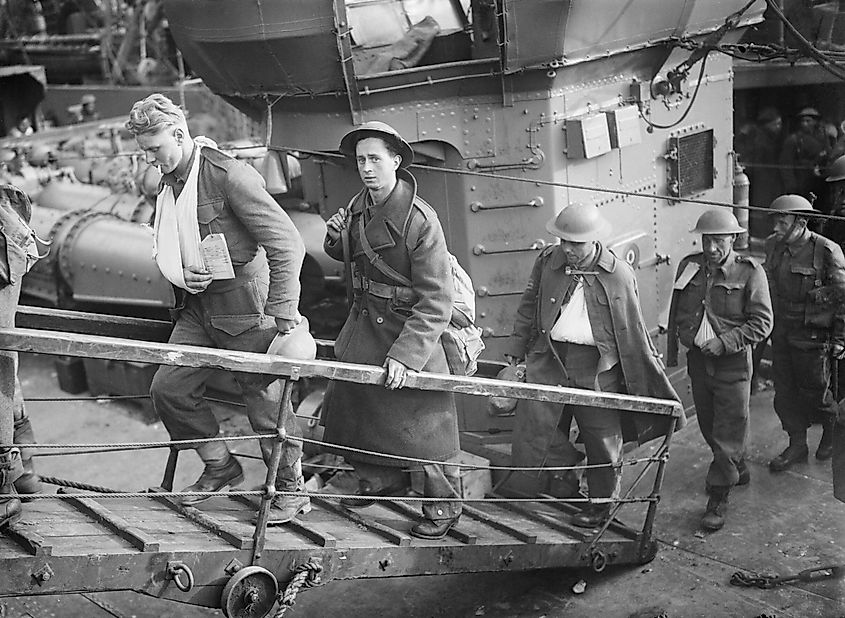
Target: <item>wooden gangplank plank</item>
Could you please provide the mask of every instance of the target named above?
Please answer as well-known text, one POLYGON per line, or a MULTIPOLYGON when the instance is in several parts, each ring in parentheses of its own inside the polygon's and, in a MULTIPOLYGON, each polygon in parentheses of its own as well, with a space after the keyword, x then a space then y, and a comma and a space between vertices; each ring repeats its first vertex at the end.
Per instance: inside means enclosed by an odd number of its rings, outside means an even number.
POLYGON ((27 550, 32 555, 38 557, 49 557, 52 553, 52 544, 48 543, 45 539, 35 532, 25 523, 16 523, 7 527, 4 532, 7 536, 14 540, 27 550))
POLYGON ((466 515, 489 526, 524 542, 533 544, 537 542, 537 534, 530 534, 512 527, 491 515, 480 509, 464 504, 462 507, 462 515, 466 515))
POLYGON ((152 488, 149 495, 154 499, 175 511, 192 522, 222 538, 236 548, 241 549, 250 549, 255 545, 252 537, 243 534, 229 526, 193 507, 181 505, 173 499, 167 496, 156 495, 166 490, 160 488, 152 488))
MULTIPOLYGON (((295 519, 283 524, 268 524, 268 526, 273 525, 282 525, 307 538, 322 547, 332 548, 337 546, 337 538, 327 533, 318 530, 306 522, 299 519, 295 519)), ((260 504, 260 500, 254 499, 249 496, 229 496, 234 500, 252 509, 257 513, 260 504)))
POLYGON ((412 539, 407 535, 401 532, 383 524, 363 517, 357 513, 334 502, 330 499, 312 496, 311 500, 322 508, 365 528, 370 531, 401 547, 405 547, 411 545, 412 539))
MULTIPOLYGON (((521 517, 529 519, 580 541, 584 541, 590 536, 582 529, 574 526, 561 519, 556 518, 554 514, 543 511, 538 508, 533 510, 524 503, 515 504, 506 502, 501 503, 496 503, 502 508, 504 508, 521 517)), ((538 503, 539 506, 544 503, 538 503)))
POLYGON ((82 496, 66 497, 64 501, 73 506, 82 512, 87 514, 138 549, 144 552, 157 552, 160 548, 160 541, 152 537, 143 531, 132 525, 125 519, 113 513, 94 499, 82 496))

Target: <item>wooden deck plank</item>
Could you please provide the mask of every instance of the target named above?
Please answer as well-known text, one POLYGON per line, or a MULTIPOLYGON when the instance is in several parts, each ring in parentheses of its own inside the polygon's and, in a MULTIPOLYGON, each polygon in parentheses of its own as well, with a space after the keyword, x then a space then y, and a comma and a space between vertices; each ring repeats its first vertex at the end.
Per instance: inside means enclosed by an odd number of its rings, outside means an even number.
POLYGON ((133 525, 127 520, 112 512, 92 498, 79 496, 69 499, 69 504, 74 506, 117 535, 126 540, 135 547, 144 552, 155 552, 159 550, 160 543, 157 539, 133 525))
POLYGON ((312 501, 324 509, 347 520, 352 523, 363 527, 369 531, 380 536, 398 546, 402 547, 410 545, 412 540, 407 534, 376 521, 367 518, 351 510, 346 508, 331 500, 312 496, 312 501))
MULTIPOLYGON (((185 507, 169 497, 152 495, 161 503, 168 506, 176 512, 217 535, 237 549, 251 549, 254 544, 251 534, 245 535, 242 529, 236 527, 230 522, 223 523, 194 507, 185 507)), ((150 491, 164 491, 157 488, 150 491)))
MULTIPOLYGON (((295 519, 291 521, 283 524, 268 524, 268 532, 267 530, 268 541, 272 531, 278 530, 283 531, 292 531, 304 537, 322 547, 337 547, 337 539, 331 534, 311 525, 310 522, 299 519, 295 519)), ((250 514, 250 519, 257 514, 260 502, 259 499, 248 496, 233 496, 232 499, 245 506, 250 514)))

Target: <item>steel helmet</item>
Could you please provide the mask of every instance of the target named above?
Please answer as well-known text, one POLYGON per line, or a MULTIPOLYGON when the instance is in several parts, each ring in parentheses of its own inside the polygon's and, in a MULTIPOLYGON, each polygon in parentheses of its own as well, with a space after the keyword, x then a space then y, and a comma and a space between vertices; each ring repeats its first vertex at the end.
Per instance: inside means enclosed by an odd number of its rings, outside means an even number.
POLYGON ((572 203, 565 208, 556 216, 547 222, 546 228, 548 232, 565 240, 573 242, 586 242, 599 240, 608 235, 611 229, 611 225, 601 214, 597 206, 593 204, 572 203))
POLYGON ((704 235, 711 234, 739 234, 745 232, 732 212, 726 208, 710 209, 705 212, 699 217, 695 227, 690 232, 704 235))
POLYGON ((830 166, 828 170, 828 176, 824 179, 828 182, 833 182, 845 180, 845 155, 842 155, 835 160, 830 166))
POLYGON ((793 194, 786 194, 778 197, 771 203, 770 208, 773 211, 770 215, 784 214, 782 213, 807 214, 818 212, 808 200, 802 196, 793 194))
POLYGON ((797 115, 798 118, 805 117, 809 117, 820 118, 820 114, 815 108, 811 107, 806 107, 801 109, 797 115))
POLYGON ((301 360, 312 360, 316 358, 316 343, 309 330, 309 320, 302 315, 301 320, 293 330, 286 334, 279 333, 275 336, 268 349, 266 354, 282 356, 290 359, 301 360))
POLYGON ((386 123, 378 121, 368 121, 345 134, 341 140, 339 147, 339 151, 346 156, 354 158, 356 154, 356 146, 358 141, 371 137, 379 137, 384 139, 394 147, 402 159, 399 167, 406 168, 413 162, 413 149, 401 136, 396 130, 386 123))

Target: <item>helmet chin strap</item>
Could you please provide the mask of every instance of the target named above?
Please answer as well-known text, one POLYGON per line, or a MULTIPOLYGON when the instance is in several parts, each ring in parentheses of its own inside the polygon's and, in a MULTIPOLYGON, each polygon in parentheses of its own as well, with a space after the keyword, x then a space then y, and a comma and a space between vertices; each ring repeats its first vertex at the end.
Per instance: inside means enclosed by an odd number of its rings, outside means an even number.
MULTIPOLYGON (((807 219, 796 215, 794 220, 792 224, 789 229, 784 236, 784 242, 788 243, 792 236, 793 231, 795 231, 800 227, 805 230, 807 226, 807 219)), ((800 235, 796 235, 795 238, 796 238, 800 235)))

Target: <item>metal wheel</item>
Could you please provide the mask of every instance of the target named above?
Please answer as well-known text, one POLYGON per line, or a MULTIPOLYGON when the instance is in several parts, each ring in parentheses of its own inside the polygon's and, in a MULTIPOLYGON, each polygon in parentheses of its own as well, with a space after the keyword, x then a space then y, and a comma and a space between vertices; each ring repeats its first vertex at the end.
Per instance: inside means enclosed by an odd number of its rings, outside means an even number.
POLYGON ((269 614, 275 604, 278 591, 278 583, 274 575, 266 569, 256 566, 248 566, 240 569, 234 574, 224 588, 221 595, 221 608, 226 618, 264 618, 269 614))

